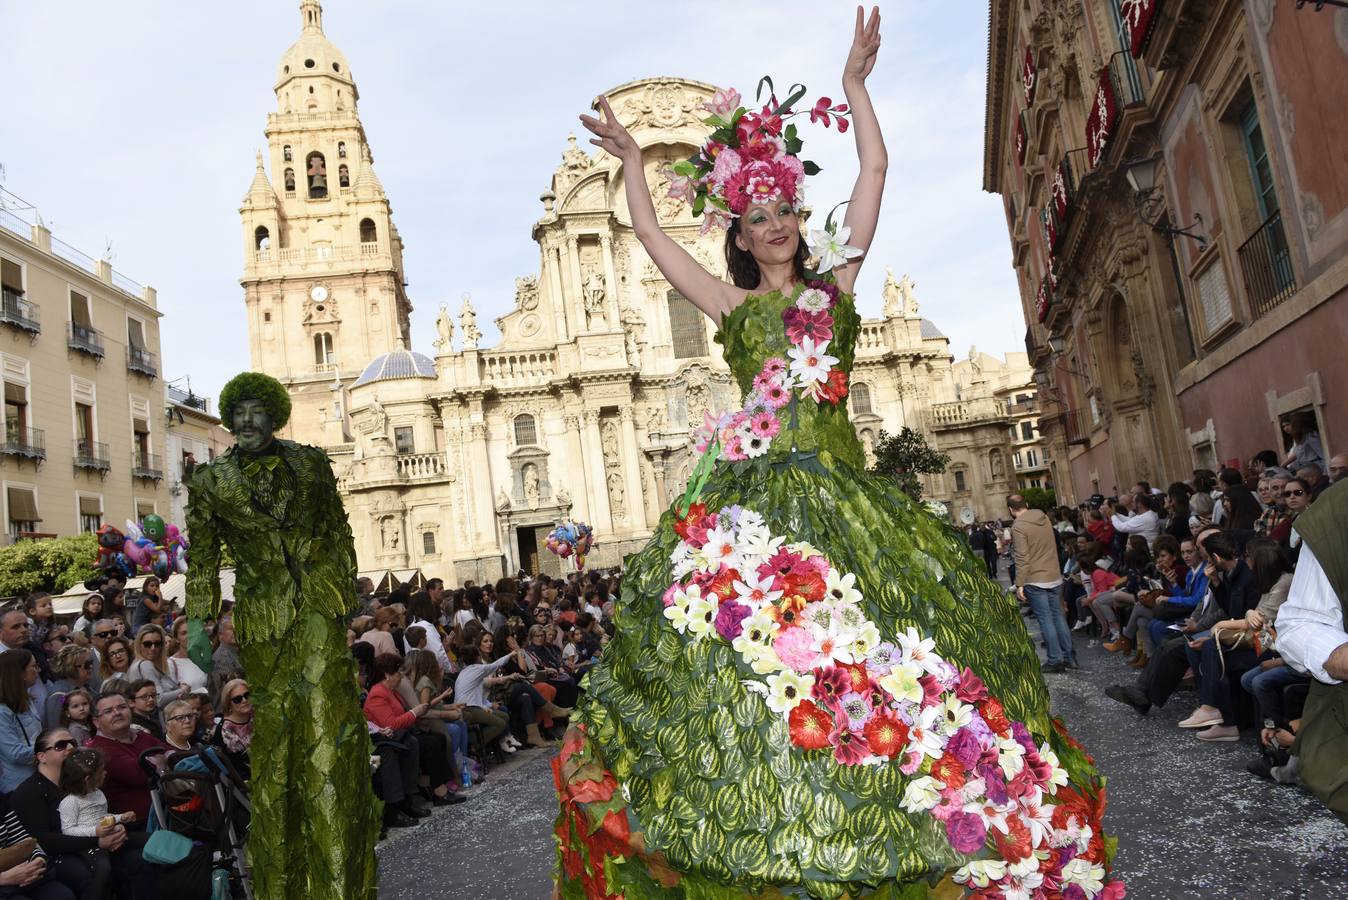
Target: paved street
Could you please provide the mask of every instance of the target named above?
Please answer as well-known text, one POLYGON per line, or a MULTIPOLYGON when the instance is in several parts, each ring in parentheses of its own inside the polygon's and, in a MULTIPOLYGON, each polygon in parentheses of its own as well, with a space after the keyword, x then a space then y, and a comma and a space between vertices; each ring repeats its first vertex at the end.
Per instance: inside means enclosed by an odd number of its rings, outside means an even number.
MULTIPOLYGON (((1132 672, 1118 659, 1077 635, 1082 671, 1049 677, 1054 705, 1110 778, 1107 828, 1120 839, 1118 870, 1127 883, 1129 899, 1184 900, 1219 897, 1255 900, 1335 900, 1348 896, 1348 830, 1303 790, 1261 782, 1244 771, 1244 764, 1255 752, 1252 738, 1238 744, 1204 745, 1175 726, 1197 703, 1193 694, 1181 694, 1145 719, 1101 697, 1102 688, 1132 672)), ((555 803, 548 760, 540 750, 493 773, 471 802, 442 810, 418 828, 397 832, 381 846, 381 897, 391 900, 420 900, 427 897, 543 899, 548 896, 553 858, 550 828, 555 803)))

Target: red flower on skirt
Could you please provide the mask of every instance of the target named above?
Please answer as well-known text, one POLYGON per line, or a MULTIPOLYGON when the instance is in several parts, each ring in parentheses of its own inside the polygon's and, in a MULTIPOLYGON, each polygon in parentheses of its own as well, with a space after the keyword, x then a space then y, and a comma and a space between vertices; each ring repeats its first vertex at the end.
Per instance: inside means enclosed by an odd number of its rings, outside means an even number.
POLYGON ((871 750, 875 755, 893 758, 899 755, 908 742, 909 736, 909 728, 900 718, 888 712, 877 712, 864 727, 864 734, 871 750))
POLYGON ((833 717, 810 700, 803 700, 788 715, 789 733, 793 744, 808 750, 821 749, 829 747, 829 736, 834 726, 833 717))

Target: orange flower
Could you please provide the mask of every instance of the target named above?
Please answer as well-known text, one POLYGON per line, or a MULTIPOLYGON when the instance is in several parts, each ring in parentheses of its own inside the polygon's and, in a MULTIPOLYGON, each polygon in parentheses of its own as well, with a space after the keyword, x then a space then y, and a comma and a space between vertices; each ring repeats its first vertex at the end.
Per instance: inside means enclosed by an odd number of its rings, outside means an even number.
POLYGON ((822 749, 829 746, 829 736, 834 726, 833 717, 810 700, 803 700, 789 714, 789 731, 792 743, 805 749, 822 749))
POLYGON ((782 577, 781 586, 785 595, 800 595, 809 601, 817 601, 822 599, 826 590, 826 582, 818 572, 812 570, 807 573, 791 573, 782 577))
POLYGON ((966 774, 964 766, 954 754, 947 752, 932 765, 931 776, 945 784, 948 788, 959 789, 965 785, 966 779, 966 774))
POLYGON ((808 601, 803 597, 797 594, 783 597, 778 604, 765 607, 765 611, 783 628, 793 627, 799 625, 799 617, 805 608, 808 601))
POLYGON ((836 666, 848 674, 851 684, 851 690, 857 693, 866 693, 870 686, 870 678, 868 670, 864 664, 854 663, 850 664, 840 663, 836 666))
POLYGON ((900 754, 908 742, 909 734, 908 726, 896 716, 888 712, 878 711, 864 727, 864 735, 871 750, 875 755, 893 758, 900 754))
POLYGON ((706 593, 715 594, 722 602, 737 596, 733 584, 742 577, 736 569, 723 567, 712 579, 705 588, 706 593))

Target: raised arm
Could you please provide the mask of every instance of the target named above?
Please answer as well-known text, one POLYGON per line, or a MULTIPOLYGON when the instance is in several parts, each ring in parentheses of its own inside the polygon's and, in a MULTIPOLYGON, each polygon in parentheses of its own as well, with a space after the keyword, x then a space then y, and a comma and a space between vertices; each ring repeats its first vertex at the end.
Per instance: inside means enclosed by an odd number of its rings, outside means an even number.
MULTIPOLYGON (((843 87, 850 110, 859 163, 859 172, 843 222, 851 231, 845 243, 868 252, 876 231, 888 163, 887 153, 878 121, 865 82, 873 68, 880 43, 880 16, 878 8, 873 8, 869 20, 865 20, 863 7, 857 6, 854 40, 844 68, 843 87)), ((859 269, 866 258, 864 254, 834 269, 836 279, 843 290, 852 291, 859 269)))
POLYGON ((644 163, 639 146, 615 116, 605 96, 598 100, 603 114, 602 119, 587 115, 579 117, 584 126, 595 135, 589 141, 622 161, 625 191, 635 233, 652 260, 672 286, 717 323, 741 299, 744 292, 720 280, 707 271, 681 246, 667 235, 660 227, 644 173, 644 163))

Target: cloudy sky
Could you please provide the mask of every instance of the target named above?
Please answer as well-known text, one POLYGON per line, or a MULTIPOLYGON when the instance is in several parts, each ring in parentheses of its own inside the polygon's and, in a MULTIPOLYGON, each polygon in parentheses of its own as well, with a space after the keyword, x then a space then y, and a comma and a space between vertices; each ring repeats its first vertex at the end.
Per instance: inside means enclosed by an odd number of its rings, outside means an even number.
MULTIPOLYGON (((837 0, 650 3, 592 0, 584 4, 326 0, 325 34, 345 52, 360 91, 360 112, 407 251, 415 349, 429 353, 436 308, 470 292, 484 324, 512 306, 514 276, 537 271, 538 253, 529 229, 542 211, 539 201, 580 114, 599 91, 637 78, 673 74, 752 92, 761 74, 807 84, 811 96, 840 96, 839 73, 850 42, 854 6, 837 0)), ((251 180, 280 56, 299 34, 298 0, 63 2, 0 1, 6 51, 0 55, 0 83, 7 85, 0 157, 6 188, 37 206, 58 237, 97 257, 110 240, 115 269, 158 290, 163 319, 164 371, 168 378, 190 376, 194 390, 214 395, 227 377, 249 365, 241 287, 244 240, 237 210, 251 180)), ((878 314, 884 264, 915 279, 921 310, 948 334, 957 357, 972 345, 996 354, 1023 348, 1023 329, 1000 202, 980 190, 987 13, 981 2, 936 3, 900 0, 885 5, 881 58, 869 82, 890 151, 890 170, 880 228, 858 288, 863 314, 878 314)), ((849 195, 856 162, 850 137, 806 125, 806 155, 825 168, 808 190, 811 204, 824 211, 849 195)))

